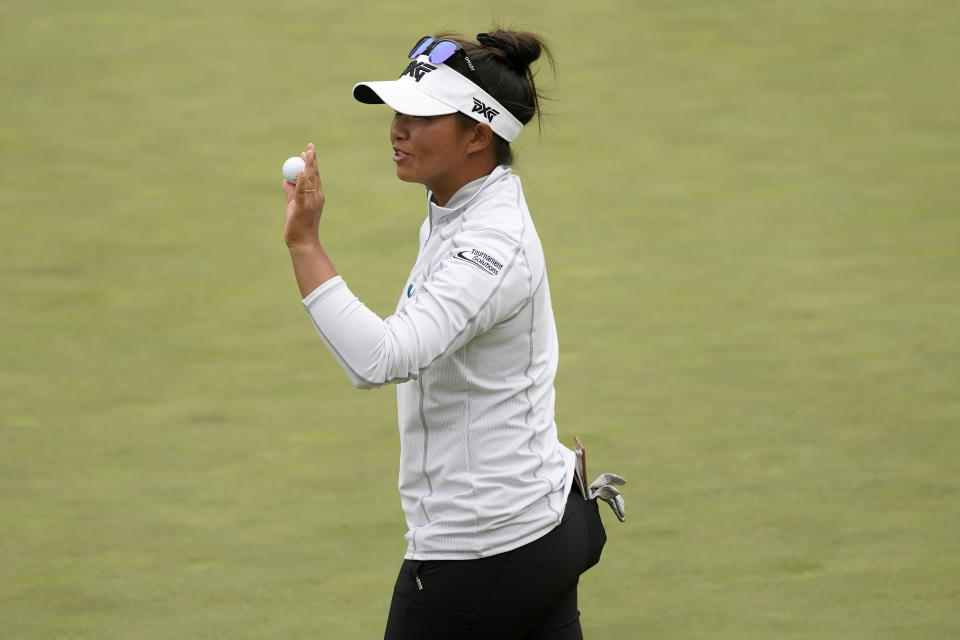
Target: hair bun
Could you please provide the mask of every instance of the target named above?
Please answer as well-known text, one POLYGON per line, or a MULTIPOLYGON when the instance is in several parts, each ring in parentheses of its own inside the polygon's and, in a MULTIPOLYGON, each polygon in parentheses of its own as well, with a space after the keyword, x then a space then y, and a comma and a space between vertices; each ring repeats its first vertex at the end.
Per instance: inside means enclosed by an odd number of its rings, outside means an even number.
POLYGON ((477 38, 478 42, 483 45, 500 49, 509 57, 512 58, 516 57, 516 50, 510 43, 496 39, 487 33, 478 33, 477 38))
POLYGON ((504 61, 512 68, 522 75, 526 75, 529 65, 540 57, 541 51, 541 41, 536 35, 523 32, 497 30, 492 33, 483 33, 477 34, 477 40, 482 46, 498 49, 502 52, 504 61))

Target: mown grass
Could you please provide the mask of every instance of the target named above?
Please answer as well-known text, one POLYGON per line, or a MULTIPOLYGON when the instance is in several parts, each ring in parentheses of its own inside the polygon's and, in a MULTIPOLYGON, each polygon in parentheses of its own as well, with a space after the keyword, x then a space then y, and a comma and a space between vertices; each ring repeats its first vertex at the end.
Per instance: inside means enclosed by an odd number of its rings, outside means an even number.
POLYGON ((387 141, 388 111, 353 103, 351 84, 398 73, 411 42, 433 30, 483 31, 494 17, 544 32, 557 47, 559 73, 544 132, 520 137, 518 167, 546 250, 561 342, 557 419, 562 439, 584 438, 594 466, 627 476, 628 522, 621 526, 606 514, 610 539, 604 561, 581 581, 583 625, 590 638, 955 638, 960 529, 960 343, 959 88, 953 81, 960 13, 952 3, 784 2, 495 3, 483 5, 368 3, 29 3, 12 0, 0 9, 0 432, 0 637, 14 639, 66 638, 379 637, 404 544, 395 482, 397 447, 393 391, 354 392, 304 318, 281 239, 280 162, 315 140, 328 200, 323 231, 328 248, 353 290, 380 314, 390 313, 414 255, 423 192, 394 179, 387 141))

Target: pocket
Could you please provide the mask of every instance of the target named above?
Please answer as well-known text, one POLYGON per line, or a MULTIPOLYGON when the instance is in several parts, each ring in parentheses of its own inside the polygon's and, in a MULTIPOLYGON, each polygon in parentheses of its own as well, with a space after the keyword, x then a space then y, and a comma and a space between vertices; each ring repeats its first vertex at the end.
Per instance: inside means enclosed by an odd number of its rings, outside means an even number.
POLYGON ((587 500, 585 506, 585 511, 589 540, 589 548, 590 550, 588 563, 584 570, 588 569, 598 563, 607 539, 602 520, 599 514, 599 509, 597 499, 587 500))
POLYGON ((418 590, 416 582, 423 561, 404 560, 393 590, 395 594, 408 599, 414 598, 418 590))
POLYGON ((405 613, 404 624, 412 633, 411 637, 422 639, 446 639, 467 637, 480 618, 480 608, 472 591, 475 584, 467 576, 465 563, 474 561, 422 561, 416 563, 413 579, 415 594, 405 613))

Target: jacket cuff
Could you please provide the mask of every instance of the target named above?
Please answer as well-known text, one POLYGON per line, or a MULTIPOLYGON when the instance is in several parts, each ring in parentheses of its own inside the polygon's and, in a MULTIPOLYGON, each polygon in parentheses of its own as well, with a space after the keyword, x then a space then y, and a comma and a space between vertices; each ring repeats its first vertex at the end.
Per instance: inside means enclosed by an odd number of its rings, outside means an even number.
POLYGON ((302 301, 304 308, 309 312, 311 306, 339 288, 346 287, 344 280, 338 275, 323 283, 305 297, 302 301))

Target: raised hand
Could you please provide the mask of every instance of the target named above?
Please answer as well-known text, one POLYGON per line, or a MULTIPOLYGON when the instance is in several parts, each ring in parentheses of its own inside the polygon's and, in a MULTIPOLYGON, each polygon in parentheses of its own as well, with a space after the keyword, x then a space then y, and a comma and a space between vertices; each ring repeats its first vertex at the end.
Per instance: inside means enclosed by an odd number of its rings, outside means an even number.
POLYGON ((299 175, 295 185, 283 180, 283 189, 287 199, 286 220, 284 232, 284 240, 288 247, 318 244, 318 228, 325 200, 317 165, 314 143, 309 143, 305 152, 300 153, 306 165, 299 175))

